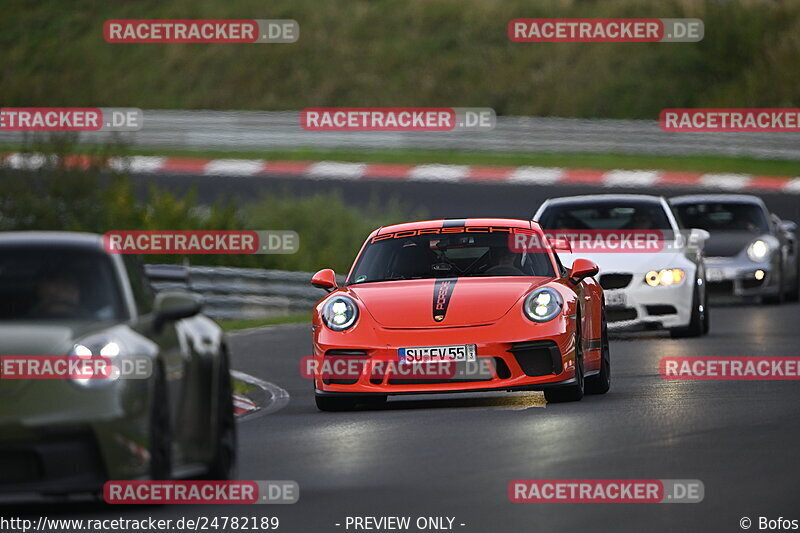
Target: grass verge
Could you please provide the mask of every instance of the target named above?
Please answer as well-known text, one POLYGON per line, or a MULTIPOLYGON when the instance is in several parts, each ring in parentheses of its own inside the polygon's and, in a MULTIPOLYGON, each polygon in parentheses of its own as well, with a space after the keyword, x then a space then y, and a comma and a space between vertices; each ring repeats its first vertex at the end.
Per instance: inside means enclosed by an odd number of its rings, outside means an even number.
MULTIPOLYGON (((654 169, 667 171, 713 173, 740 173, 767 176, 790 177, 800 176, 800 162, 796 161, 742 157, 708 156, 676 156, 604 154, 445 151, 441 150, 322 150, 317 149, 232 151, 129 148, 125 150, 125 155, 139 155, 214 159, 227 158, 309 161, 333 161, 402 164, 453 164, 499 166, 530 166, 580 168, 600 170, 624 169, 631 170, 643 170, 654 169)), ((20 150, 19 146, 0 146, 0 152, 12 152, 20 150)), ((74 153, 80 153, 82 146, 75 146, 74 153)), ((90 152, 93 148, 86 146, 86 152, 90 152)))
POLYGON ((224 320, 219 321, 220 325, 225 332, 231 332, 246 329, 274 325, 294 323, 301 323, 310 322, 311 318, 310 312, 309 313, 296 314, 258 319, 224 320))

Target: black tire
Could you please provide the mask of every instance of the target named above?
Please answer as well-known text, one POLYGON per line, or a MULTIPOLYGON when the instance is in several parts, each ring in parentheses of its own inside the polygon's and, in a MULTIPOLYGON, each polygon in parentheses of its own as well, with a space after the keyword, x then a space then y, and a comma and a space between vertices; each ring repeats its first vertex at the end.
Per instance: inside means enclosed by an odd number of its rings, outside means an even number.
POLYGON ((610 346, 609 343, 605 313, 603 311, 601 331, 601 363, 600 372, 596 375, 585 378, 585 394, 606 394, 610 388, 611 378, 610 346))
POLYGON ((796 265, 794 281, 785 297, 785 301, 790 302, 797 302, 800 298, 800 262, 796 265))
POLYGON ((153 364, 153 391, 150 409, 150 440, 149 444, 150 466, 150 479, 155 480, 169 480, 172 476, 172 439, 169 406, 166 384, 163 370, 157 362, 153 364))
POLYGON ((700 312, 700 301, 699 288, 695 282, 692 300, 692 309, 689 324, 684 327, 672 328, 670 332, 671 338, 685 338, 701 336, 704 332, 704 319, 703 315, 707 313, 707 306, 703 306, 704 311, 700 312))
MULTIPOLYGON (((576 383, 566 386, 545 389, 544 393, 547 403, 557 403, 578 401, 582 399, 585 385, 584 376, 582 345, 582 338, 579 326, 576 335, 576 383)), ((578 316, 578 324, 580 319, 578 316)))
POLYGON ((220 385, 217 392, 216 413, 215 454, 209 466, 206 479, 217 480, 225 480, 234 479, 236 475, 237 435, 233 401, 232 383, 227 355, 222 355, 220 362, 219 381, 220 385))
POLYGON ((778 272, 778 277, 779 281, 777 294, 773 295, 765 296, 761 299, 764 303, 772 305, 780 305, 784 303, 785 290, 784 286, 785 282, 782 270, 781 268, 778 272))
POLYGON ((705 287, 705 291, 703 307, 702 330, 702 334, 705 335, 709 333, 710 329, 710 312, 708 290, 706 285, 705 287))

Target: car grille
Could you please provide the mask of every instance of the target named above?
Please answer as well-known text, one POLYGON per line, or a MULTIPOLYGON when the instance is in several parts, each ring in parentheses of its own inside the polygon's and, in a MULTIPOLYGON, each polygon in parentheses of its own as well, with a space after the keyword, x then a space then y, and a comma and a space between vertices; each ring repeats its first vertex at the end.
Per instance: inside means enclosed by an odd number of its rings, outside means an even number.
POLYGON ((0 470, 3 474, 0 478, 0 484, 10 484, 40 481, 43 475, 41 462, 37 454, 31 451, 13 451, 4 453, 0 458, 0 470))
MULTIPOLYGON (((325 352, 325 357, 331 357, 340 358, 351 357, 354 359, 363 361, 361 368, 363 371, 363 364, 367 363, 368 356, 365 350, 339 349, 332 349, 325 352)), ((323 383, 327 384, 342 385, 352 385, 358 382, 358 375, 349 375, 345 377, 323 378, 323 383)))
POLYGON ((677 310, 674 306, 670 305, 647 305, 646 308, 648 314, 654 316, 666 315, 673 314, 677 314, 677 310))
POLYGON ((540 376, 560 373, 562 370, 562 364, 560 351, 554 341, 531 341, 530 342, 514 343, 509 351, 513 354, 524 373, 528 376, 540 376))
MULTIPOLYGON (((425 385, 455 383, 480 382, 491 381, 494 375, 490 369, 489 373, 482 373, 478 374, 472 373, 467 373, 466 369, 468 364, 475 365, 471 363, 458 362, 455 366, 452 376, 412 377, 394 376, 390 375, 387 383, 390 385, 425 385)), ((507 373, 510 378, 510 372, 504 362, 499 358, 481 358, 477 361, 490 361, 494 372, 500 376, 501 372, 507 373), (501 361, 505 370, 498 368, 498 361, 501 361)), ((450 374, 447 370, 444 374, 450 374)))
POLYGON ((632 280, 633 276, 632 274, 611 273, 601 275, 599 281, 602 288, 608 290, 626 288, 632 280))
POLYGON ((755 289, 761 287, 764 283, 765 279, 760 280, 748 278, 741 280, 741 284, 742 288, 746 290, 755 289))
POLYGON ((606 311, 606 318, 609 323, 622 321, 635 320, 638 316, 636 309, 632 308, 623 308, 617 309, 608 308, 606 311))

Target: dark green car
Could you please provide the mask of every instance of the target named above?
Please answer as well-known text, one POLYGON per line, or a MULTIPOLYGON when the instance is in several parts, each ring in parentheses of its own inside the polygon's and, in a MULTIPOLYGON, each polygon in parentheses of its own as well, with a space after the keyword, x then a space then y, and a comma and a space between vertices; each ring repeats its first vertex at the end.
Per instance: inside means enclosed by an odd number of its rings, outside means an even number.
POLYGON ((200 297, 186 291, 165 291, 154 294, 137 257, 106 253, 100 235, 54 232, 0 233, 0 356, 74 356, 81 353, 112 354, 116 359, 145 358, 151 368, 146 379, 11 379, 5 374, 0 381, 0 497, 34 494, 59 495, 81 492, 96 493, 106 480, 192 478, 228 479, 235 468, 236 436, 227 348, 220 326, 202 314, 200 297))

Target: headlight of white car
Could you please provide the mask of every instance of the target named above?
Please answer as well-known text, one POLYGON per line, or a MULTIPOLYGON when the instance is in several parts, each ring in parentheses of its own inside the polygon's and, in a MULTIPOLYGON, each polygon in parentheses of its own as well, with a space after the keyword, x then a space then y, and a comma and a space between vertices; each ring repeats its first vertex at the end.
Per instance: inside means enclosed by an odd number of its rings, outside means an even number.
POLYGON ((543 287, 533 291, 532 293, 528 295, 524 303, 524 310, 527 317, 536 322, 546 322, 551 320, 557 316, 561 311, 563 306, 563 301, 561 296, 556 290, 549 287, 543 287))
POLYGON ((357 320, 359 312, 356 304, 351 298, 344 296, 336 296, 327 301, 322 311, 322 319, 326 326, 335 331, 343 331, 353 326, 357 320))
POLYGON ((649 271, 645 276, 645 282, 651 287, 676 285, 682 283, 685 278, 685 271, 678 268, 674 268, 670 269, 663 269, 659 271, 649 271))
POLYGON ((764 241, 759 239, 754 241, 748 246, 747 250, 747 254, 750 259, 755 262, 763 262, 768 256, 771 250, 769 245, 764 241))
MULTIPOLYGON (((99 376, 89 377, 85 374, 81 374, 81 377, 71 377, 72 382, 84 388, 94 388, 106 386, 119 378, 119 370, 113 366, 113 361, 124 354, 123 344, 104 335, 96 335, 82 339, 73 346, 68 356, 88 360, 102 361, 104 370, 99 376)), ((91 374, 90 366, 86 366, 85 370, 91 374)))

